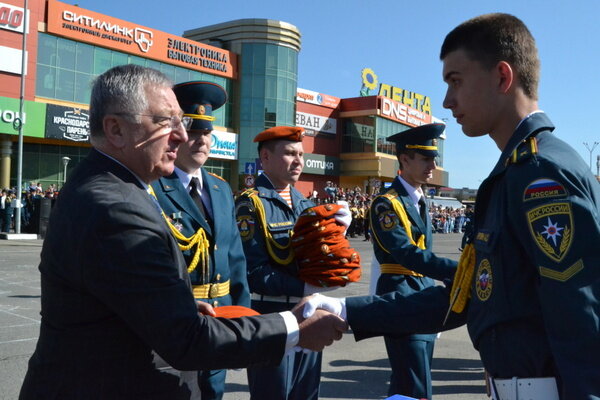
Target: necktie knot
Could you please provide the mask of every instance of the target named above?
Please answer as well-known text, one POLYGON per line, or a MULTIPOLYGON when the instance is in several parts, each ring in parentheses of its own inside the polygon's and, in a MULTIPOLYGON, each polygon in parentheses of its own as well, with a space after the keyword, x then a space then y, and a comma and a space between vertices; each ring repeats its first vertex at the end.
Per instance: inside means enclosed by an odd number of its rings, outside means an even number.
POLYGON ((195 190, 198 192, 200 192, 201 191, 200 182, 198 177, 192 177, 190 182, 190 186, 191 190, 195 190))

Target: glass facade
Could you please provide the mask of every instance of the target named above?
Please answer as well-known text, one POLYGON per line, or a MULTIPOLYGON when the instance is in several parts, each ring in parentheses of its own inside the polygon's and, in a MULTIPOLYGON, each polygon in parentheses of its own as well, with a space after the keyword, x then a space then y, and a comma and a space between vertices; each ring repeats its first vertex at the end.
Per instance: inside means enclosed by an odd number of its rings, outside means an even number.
POLYGON ((371 116, 362 116, 362 117, 345 118, 344 124, 342 144, 342 152, 346 153, 363 153, 361 152, 371 153, 375 152, 375 128, 375 118, 371 116))
POLYGON ((245 141, 240 144, 240 160, 253 160, 257 157, 256 146, 251 140, 260 132, 266 128, 282 125, 295 126, 295 103, 297 87, 298 54, 296 50, 278 45, 261 43, 243 43, 241 55, 240 110, 240 139, 245 141))
MULTIPOLYGON (((67 178, 69 175, 69 171, 73 170, 82 159, 86 157, 91 148, 85 147, 61 146, 57 145, 30 143, 23 143, 23 169, 22 173, 23 187, 27 188, 31 182, 39 182, 45 190, 51 183, 58 187, 62 187, 64 180, 64 170, 63 157, 69 157, 70 159, 67 168, 67 178)), ((17 157, 11 157, 11 171, 17 171, 17 157)), ((17 154, 17 142, 13 142, 12 154, 17 154)), ((11 180, 11 185, 18 186, 14 176, 11 180)))
MULTIPOLYGON (((412 127, 384 118, 371 116, 363 116, 344 119, 344 125, 342 147, 342 152, 355 153, 359 153, 363 152, 370 153, 376 152, 394 155, 396 155, 395 144, 387 141, 387 138, 397 133, 404 132, 412 127)), ((438 166, 443 167, 444 139, 438 140, 438 151, 441 155, 435 160, 438 166)))
POLYGON ((224 87, 228 94, 228 103, 212 114, 217 118, 216 125, 228 127, 232 126, 232 110, 235 105, 231 94, 232 84, 231 79, 221 77, 123 53, 42 33, 39 35, 37 67, 36 96, 46 98, 84 104, 88 104, 91 92, 91 83, 94 78, 114 66, 125 64, 136 64, 160 70, 175 83, 196 80, 202 80, 216 83, 224 87))
POLYGON ((223 160, 217 159, 208 159, 204 165, 203 168, 207 171, 220 176, 228 182, 231 182, 231 162, 227 162, 223 160))

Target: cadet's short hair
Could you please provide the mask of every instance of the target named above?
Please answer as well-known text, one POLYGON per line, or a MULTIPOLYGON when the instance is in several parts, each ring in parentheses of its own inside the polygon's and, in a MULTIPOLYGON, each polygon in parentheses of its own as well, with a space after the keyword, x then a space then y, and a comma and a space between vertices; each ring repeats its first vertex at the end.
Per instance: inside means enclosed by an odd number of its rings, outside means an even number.
POLYGON ((404 154, 408 156, 408 158, 412 160, 415 158, 416 152, 415 150, 411 149, 406 149, 404 150, 398 151, 396 156, 399 164, 399 168, 400 170, 404 170, 404 168, 401 161, 400 160, 400 155, 404 154))
POLYGON ((441 47, 440 57, 441 61, 451 52, 461 49, 465 51, 472 60, 480 62, 486 68, 491 69, 501 61, 507 61, 514 69, 518 79, 526 95, 533 100, 537 100, 537 94, 540 69, 540 65, 535 40, 528 29, 522 21, 514 16, 502 13, 493 13, 479 16, 460 24, 447 35, 441 47))
MULTIPOLYGON (((174 86, 169 78, 161 72, 154 69, 132 64, 115 67, 103 73, 94 80, 90 100, 90 131, 92 138, 104 137, 103 120, 106 115, 117 112, 124 112, 134 114, 144 113, 148 106, 146 88, 153 87, 170 87, 174 86)), ((136 121, 140 121, 137 117, 133 117, 136 121)))

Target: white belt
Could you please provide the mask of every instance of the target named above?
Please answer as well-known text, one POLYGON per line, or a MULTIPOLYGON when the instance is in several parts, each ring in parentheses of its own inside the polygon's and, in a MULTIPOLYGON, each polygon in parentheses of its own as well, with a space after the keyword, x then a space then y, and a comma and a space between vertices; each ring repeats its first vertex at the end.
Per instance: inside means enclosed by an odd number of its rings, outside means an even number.
POLYGON ((490 378, 490 382, 492 391, 492 398, 495 400, 559 400, 559 396, 555 378, 551 377, 545 378, 515 378, 509 379, 496 379, 490 378))
POLYGON ((287 296, 273 296, 263 295, 256 293, 251 293, 251 300, 260 301, 287 303, 295 304, 301 301, 303 297, 287 296))

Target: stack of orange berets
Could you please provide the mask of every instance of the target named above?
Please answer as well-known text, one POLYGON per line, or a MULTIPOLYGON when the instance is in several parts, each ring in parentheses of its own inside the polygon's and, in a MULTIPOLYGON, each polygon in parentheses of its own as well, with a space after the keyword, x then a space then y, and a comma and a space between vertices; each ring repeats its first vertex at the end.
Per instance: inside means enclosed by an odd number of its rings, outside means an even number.
POLYGON ((315 286, 325 287, 344 286, 348 283, 360 280, 361 270, 359 253, 351 247, 345 236, 346 228, 335 220, 334 215, 343 206, 334 204, 326 204, 306 209, 298 218, 293 231, 292 244, 299 269, 299 277, 304 281, 315 286))

